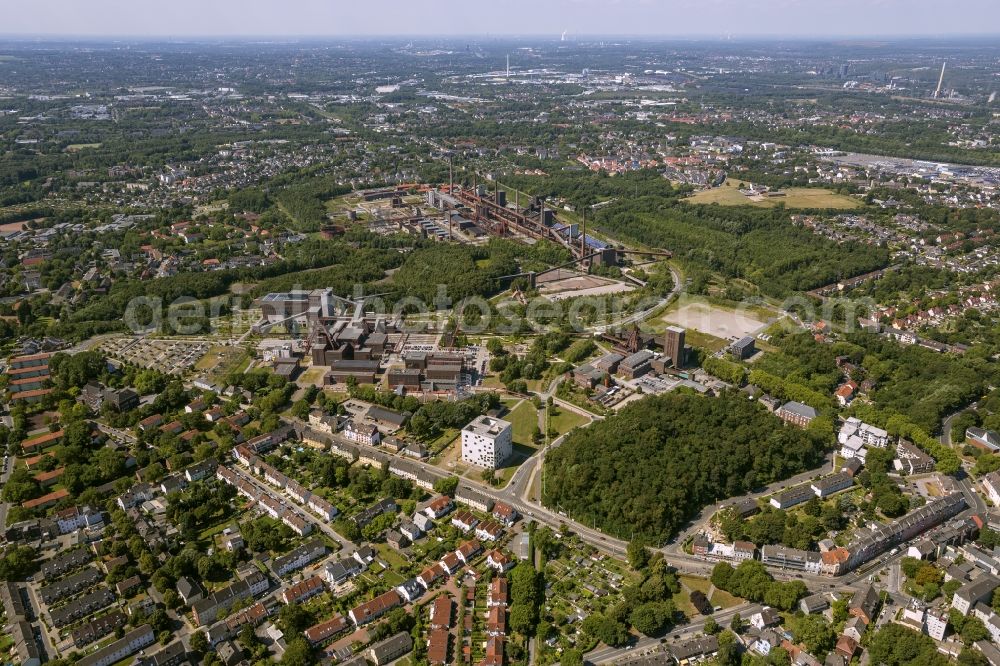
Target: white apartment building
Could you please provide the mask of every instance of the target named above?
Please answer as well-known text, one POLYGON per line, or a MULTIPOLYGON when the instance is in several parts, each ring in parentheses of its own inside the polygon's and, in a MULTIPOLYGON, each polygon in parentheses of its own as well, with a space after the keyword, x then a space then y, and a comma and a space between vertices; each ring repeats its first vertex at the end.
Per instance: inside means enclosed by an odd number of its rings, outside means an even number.
POLYGON ((988 498, 994 506, 1000 506, 1000 473, 995 471, 988 474, 983 478, 982 483, 983 488, 986 492, 988 498))
POLYGON ((461 434, 462 444, 462 461, 489 469, 496 469, 512 454, 512 426, 509 422, 481 415, 464 427, 461 434))
POLYGON ((838 441, 842 448, 840 454, 844 459, 858 458, 864 461, 869 447, 884 448, 889 445, 889 435, 886 430, 863 422, 855 417, 850 417, 843 424, 838 434, 838 441))

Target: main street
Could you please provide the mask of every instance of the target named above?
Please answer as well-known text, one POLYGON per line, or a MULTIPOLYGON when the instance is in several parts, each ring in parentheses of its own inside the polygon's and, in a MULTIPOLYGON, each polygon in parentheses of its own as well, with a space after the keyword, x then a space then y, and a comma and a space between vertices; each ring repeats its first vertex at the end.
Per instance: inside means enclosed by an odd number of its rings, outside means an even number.
MULTIPOLYGON (((17 457, 11 454, 7 460, 3 469, 0 473, 0 486, 4 486, 11 476, 17 462, 17 457)), ((6 519, 10 506, 8 503, 0 501, 0 527, 5 529, 7 524, 6 519)))
MULTIPOLYGON (((708 619, 712 619, 720 626, 728 626, 731 622, 733 617, 739 614, 744 621, 763 608, 756 604, 743 603, 698 619, 677 629, 665 639, 674 642, 701 634, 708 619)), ((660 639, 648 637, 642 637, 634 640, 626 648, 600 647, 585 654, 585 662, 595 664, 612 662, 626 655, 638 657, 647 652, 660 649, 660 639)))

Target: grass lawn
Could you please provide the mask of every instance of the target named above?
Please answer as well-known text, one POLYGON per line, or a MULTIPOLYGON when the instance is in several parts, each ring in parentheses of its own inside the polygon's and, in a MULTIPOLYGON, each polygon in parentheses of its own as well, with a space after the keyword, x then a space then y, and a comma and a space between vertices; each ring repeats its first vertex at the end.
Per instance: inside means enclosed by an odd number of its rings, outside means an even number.
POLYGON ((589 422, 587 418, 570 410, 557 406, 553 406, 557 413, 550 416, 548 425, 556 430, 560 435, 567 433, 575 427, 583 426, 589 422))
POLYGON ((700 616, 700 614, 690 601, 689 594, 687 591, 682 589, 682 591, 673 596, 672 600, 676 608, 686 616, 690 620, 696 617, 700 616))
POLYGON ((725 206, 735 206, 746 205, 764 208, 774 208, 779 202, 790 208, 816 208, 849 209, 860 207, 861 202, 849 196, 838 194, 828 189, 818 188, 793 187, 782 190, 786 196, 768 197, 756 202, 740 193, 739 186, 744 182, 730 179, 723 186, 701 191, 685 200, 692 204, 710 204, 714 203, 725 206))
POLYGON ((505 388, 503 384, 497 375, 489 375, 483 379, 482 386, 489 389, 499 390, 503 390, 505 388))
POLYGON ((682 585, 693 591, 697 590, 707 594, 712 585, 708 579, 699 577, 686 575, 682 575, 678 577, 682 585))
POLYGON ((221 346, 214 346, 209 349, 209 351, 196 362, 194 369, 199 372, 209 370, 215 367, 222 359, 225 348, 221 346))
POLYGON ((431 451, 432 455, 438 453, 444 449, 458 437, 460 431, 457 429, 448 429, 437 438, 427 443, 427 447, 431 451))
POLYGON ((506 415, 504 418, 512 423, 513 437, 513 442, 524 444, 531 444, 533 434, 538 422, 538 413, 534 406, 530 401, 524 400, 515 408, 506 415))
POLYGON ((206 541, 210 543, 214 541, 214 537, 222 532, 227 527, 236 525, 235 519, 231 518, 202 530, 199 534, 199 541, 206 541))
POLYGON ((723 349, 729 345, 729 341, 692 329, 686 329, 685 334, 685 342, 690 345, 708 350, 714 352, 723 349))
POLYGON ((711 596, 710 599, 714 606, 719 606, 723 608, 730 608, 741 604, 742 600, 722 590, 716 589, 711 596))
POLYGON ((391 570, 386 570, 382 575, 383 581, 390 585, 394 587, 401 584, 406 581, 403 576, 391 570))
POLYGON ((394 569, 400 569, 406 565, 406 562, 401 555, 397 551, 387 544, 377 544, 377 549, 382 559, 394 569))

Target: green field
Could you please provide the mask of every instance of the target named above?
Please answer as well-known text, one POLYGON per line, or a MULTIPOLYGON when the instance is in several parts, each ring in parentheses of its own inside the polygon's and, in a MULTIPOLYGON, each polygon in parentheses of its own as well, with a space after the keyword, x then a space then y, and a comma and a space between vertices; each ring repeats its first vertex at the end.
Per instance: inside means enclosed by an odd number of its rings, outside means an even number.
POLYGON ((523 401, 507 415, 504 418, 512 423, 514 442, 529 445, 533 442, 532 437, 535 428, 538 422, 537 415, 537 411, 532 403, 526 400, 523 401))
POLYGON ((813 188, 793 187, 782 190, 785 195, 777 197, 768 197, 758 201, 752 200, 742 194, 739 190, 740 181, 728 181, 720 187, 699 191, 685 201, 694 204, 710 204, 715 203, 725 206, 747 205, 764 208, 772 208, 782 202, 787 208, 815 208, 848 209, 860 207, 862 203, 849 196, 839 194, 823 188, 813 188))
POLYGON ((555 406, 555 413, 550 415, 548 425, 561 435, 566 433, 575 427, 582 426, 589 422, 588 418, 560 406, 555 406))
POLYGON ((73 144, 69 145, 65 148, 66 152, 78 152, 82 150, 89 149, 95 149, 101 147, 102 143, 86 143, 84 144, 73 144))

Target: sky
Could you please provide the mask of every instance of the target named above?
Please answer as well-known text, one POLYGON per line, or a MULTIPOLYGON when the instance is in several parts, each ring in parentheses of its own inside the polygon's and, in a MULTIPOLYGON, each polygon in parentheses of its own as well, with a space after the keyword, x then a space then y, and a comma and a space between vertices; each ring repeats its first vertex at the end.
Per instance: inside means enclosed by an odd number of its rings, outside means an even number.
POLYGON ((538 35, 573 38, 598 35, 701 36, 788 36, 821 37, 926 35, 933 36, 976 35, 1000 32, 1000 0, 741 0, 491 0, 221 0, 0 0, 0 34, 32 36, 127 36, 131 37, 270 36, 356 37, 386 35, 538 35))

